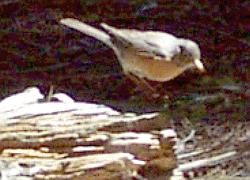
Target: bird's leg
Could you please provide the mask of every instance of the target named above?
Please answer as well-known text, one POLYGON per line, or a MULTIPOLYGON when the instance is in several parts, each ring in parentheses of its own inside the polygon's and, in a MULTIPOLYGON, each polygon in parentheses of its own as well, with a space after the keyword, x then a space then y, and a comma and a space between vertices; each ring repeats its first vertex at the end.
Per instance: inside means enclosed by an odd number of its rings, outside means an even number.
POLYGON ((127 75, 127 76, 133 83, 139 87, 140 87, 141 90, 145 90, 149 89, 151 91, 155 91, 153 87, 151 87, 144 79, 144 81, 140 78, 137 77, 132 74, 129 73, 125 75, 127 75))
POLYGON ((145 87, 148 89, 151 89, 149 90, 155 93, 157 93, 157 90, 150 85, 144 78, 139 78, 139 80, 143 85, 145 87))
MULTIPOLYGON (((158 94, 157 90, 150 85, 145 79, 137 77, 130 73, 126 73, 127 77, 132 81, 139 87, 141 91, 145 93, 146 92, 149 92, 150 90, 150 95, 153 96, 159 95, 158 94)), ((148 96, 149 93, 147 93, 148 96)))

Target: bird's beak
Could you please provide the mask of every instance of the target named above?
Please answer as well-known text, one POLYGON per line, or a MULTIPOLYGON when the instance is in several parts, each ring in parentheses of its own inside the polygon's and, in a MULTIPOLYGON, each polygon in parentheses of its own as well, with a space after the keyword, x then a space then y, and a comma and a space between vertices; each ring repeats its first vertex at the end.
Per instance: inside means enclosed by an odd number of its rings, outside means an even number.
POLYGON ((195 59, 194 62, 195 66, 202 72, 206 72, 206 68, 205 70, 203 63, 199 60, 201 59, 195 59))

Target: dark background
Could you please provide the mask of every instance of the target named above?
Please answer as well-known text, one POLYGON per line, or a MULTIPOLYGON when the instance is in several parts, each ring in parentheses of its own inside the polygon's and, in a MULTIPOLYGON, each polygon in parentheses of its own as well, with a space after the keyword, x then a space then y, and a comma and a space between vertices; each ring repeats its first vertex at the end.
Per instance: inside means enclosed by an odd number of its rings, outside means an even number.
POLYGON ((195 112, 202 112, 194 115, 196 119, 207 117, 212 108, 217 107, 213 103, 218 104, 223 111, 227 109, 225 101, 230 100, 229 115, 234 114, 241 119, 245 119, 248 113, 246 108, 249 96, 249 80, 250 76, 249 67, 250 48, 249 37, 250 24, 249 19, 250 3, 246 1, 231 0, 219 1, 169 1, 157 0, 153 1, 139 0, 128 1, 124 0, 60 0, 56 1, 42 0, 31 0, 19 1, 0 1, 0 98, 4 97, 13 93, 19 92, 29 86, 37 86, 46 94, 50 86, 54 86, 55 92, 66 92, 77 100, 108 104, 118 109, 126 111, 152 111, 164 107, 164 102, 149 102, 144 100, 140 92, 135 91, 135 85, 124 76, 113 52, 101 42, 63 26, 58 23, 61 18, 71 17, 79 19, 97 27, 99 23, 105 22, 116 27, 125 28, 134 28, 144 30, 158 30, 174 34, 179 37, 189 38, 197 42, 200 46, 202 54, 202 59, 208 72, 206 75, 201 75, 194 70, 186 72, 179 77, 169 82, 163 83, 150 82, 154 86, 161 87, 174 98, 173 107, 181 103, 182 112, 186 113, 186 107, 190 111, 191 104, 195 105, 195 112), (197 107, 197 98, 204 99, 197 107), (212 101, 212 106, 207 105, 207 101, 212 101))

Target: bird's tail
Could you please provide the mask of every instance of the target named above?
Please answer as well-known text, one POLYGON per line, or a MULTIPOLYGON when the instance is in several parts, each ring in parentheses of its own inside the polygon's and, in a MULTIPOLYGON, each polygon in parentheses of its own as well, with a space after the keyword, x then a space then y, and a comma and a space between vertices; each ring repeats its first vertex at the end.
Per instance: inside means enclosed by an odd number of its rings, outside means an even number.
POLYGON ((87 35, 95 38, 112 47, 112 44, 110 40, 110 36, 106 33, 105 32, 95 28, 91 26, 76 19, 70 18, 64 18, 66 19, 61 19, 60 22, 62 24, 79 31, 87 35))

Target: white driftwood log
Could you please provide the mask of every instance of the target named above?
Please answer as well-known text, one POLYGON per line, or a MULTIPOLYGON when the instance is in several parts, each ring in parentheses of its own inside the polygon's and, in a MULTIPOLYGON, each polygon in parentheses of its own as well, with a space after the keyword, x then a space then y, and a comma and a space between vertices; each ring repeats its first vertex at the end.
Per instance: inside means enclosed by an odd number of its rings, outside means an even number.
POLYGON ((182 180, 186 178, 193 179, 233 179, 242 180, 249 179, 250 160, 249 141, 250 135, 249 122, 238 122, 238 127, 229 132, 221 136, 198 140, 195 129, 191 131, 190 135, 183 139, 178 139, 176 132, 172 129, 173 125, 167 117, 158 113, 137 114, 133 113, 122 113, 104 105, 81 102, 76 102, 64 93, 54 94, 51 102, 45 102, 43 94, 35 87, 31 87, 20 93, 12 95, 0 101, 0 170, 1 180, 32 179, 129 179, 161 179, 182 180))
POLYGON ((172 170, 175 166, 175 157, 172 148, 176 134, 173 130, 167 128, 167 119, 164 126, 159 131, 160 125, 156 125, 160 118, 157 113, 153 113, 138 115, 131 113, 121 113, 109 107, 102 105, 80 102, 76 102, 65 94, 56 94, 52 97, 59 101, 42 102, 44 97, 37 88, 33 87, 27 89, 23 92, 8 97, 0 102, 0 151, 0 165, 1 179, 107 179, 123 179, 153 177, 166 177, 170 175, 172 170))

